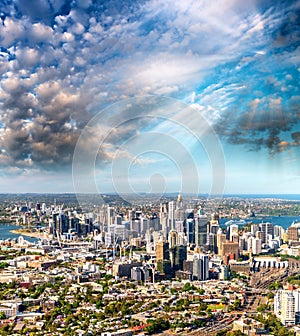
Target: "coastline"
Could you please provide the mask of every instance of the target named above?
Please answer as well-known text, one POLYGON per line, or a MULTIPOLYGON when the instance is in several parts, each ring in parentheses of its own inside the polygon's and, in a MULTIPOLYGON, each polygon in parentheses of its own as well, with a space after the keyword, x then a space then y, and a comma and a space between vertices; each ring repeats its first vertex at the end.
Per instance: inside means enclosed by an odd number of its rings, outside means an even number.
POLYGON ((37 239, 42 237, 43 234, 42 233, 34 232, 29 232, 23 229, 13 229, 15 230, 10 230, 10 232, 15 234, 24 236, 32 238, 37 238, 37 239))

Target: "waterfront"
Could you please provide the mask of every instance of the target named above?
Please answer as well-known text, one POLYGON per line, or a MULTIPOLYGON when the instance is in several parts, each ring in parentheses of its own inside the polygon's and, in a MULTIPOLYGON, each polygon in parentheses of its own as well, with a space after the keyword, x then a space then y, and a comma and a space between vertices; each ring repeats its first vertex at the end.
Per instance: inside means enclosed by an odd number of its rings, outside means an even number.
MULTIPOLYGON (((258 224, 264 222, 269 222, 273 224, 274 225, 278 225, 282 227, 286 230, 293 222, 298 223, 296 222, 300 222, 300 216, 267 216, 269 217, 259 218, 255 217, 251 218, 245 220, 245 224, 251 223, 256 224, 258 224)), ((220 221, 220 225, 225 228, 225 223, 231 220, 231 219, 222 218, 220 221)), ((233 221, 235 220, 234 218, 233 221)), ((238 220, 240 219, 235 219, 238 220)))
MULTIPOLYGON (((17 239, 21 234, 10 232, 13 230, 17 230, 22 228, 21 226, 9 224, 2 224, 1 222, 0 227, 0 240, 13 239, 17 239)), ((23 235, 24 239, 28 241, 33 243, 37 241, 37 239, 36 238, 28 237, 23 235)))
MULTIPOLYGON (((246 220, 246 223, 251 223, 258 224, 264 222, 270 222, 274 225, 278 225, 283 227, 285 230, 294 222, 300 222, 300 216, 269 216, 271 217, 259 218, 254 217, 246 220)), ((9 224, 0 224, 0 240, 13 239, 17 238, 22 234, 11 232, 19 229, 23 228, 20 226, 9 224)), ((36 238, 30 237, 23 235, 26 240, 30 242, 36 242, 37 240, 36 238)), ((220 224, 223 228, 225 223, 231 219, 227 218, 227 219, 224 218, 220 220, 220 224)))

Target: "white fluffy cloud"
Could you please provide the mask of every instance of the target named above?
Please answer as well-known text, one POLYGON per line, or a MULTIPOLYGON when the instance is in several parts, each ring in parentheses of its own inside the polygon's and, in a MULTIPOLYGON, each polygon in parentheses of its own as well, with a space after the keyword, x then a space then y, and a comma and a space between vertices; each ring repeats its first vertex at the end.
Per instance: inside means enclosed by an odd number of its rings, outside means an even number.
MULTIPOLYGON (((169 95, 178 99, 189 99, 194 91, 192 102, 214 124, 232 107, 241 106, 242 95, 256 90, 258 96, 249 99, 253 102, 261 98, 259 91, 271 87, 275 88, 275 82, 267 82, 265 72, 269 76, 278 65, 299 68, 299 58, 292 45, 299 37, 299 32, 291 32, 290 43, 286 37, 289 18, 294 9, 294 1, 284 8, 269 5, 264 8, 260 1, 217 0, 211 1, 152 0, 131 2, 105 1, 101 3, 81 0, 65 3, 57 0, 41 1, 36 5, 28 0, 12 1, 2 9, 3 14, 0 29, 1 52, 0 57, 0 71, 2 75, 0 83, 1 129, 1 149, 6 161, 21 167, 31 165, 37 167, 57 166, 71 163, 72 153, 81 130, 95 113, 110 104, 125 98, 146 94, 169 95), (291 43, 291 50, 280 52, 281 62, 275 63, 272 53, 277 47, 291 43), (256 77, 250 78, 245 84, 247 72, 252 75, 254 71, 263 79, 264 87, 258 88, 256 77)), ((292 76, 294 82, 285 74, 285 92, 295 93, 297 75, 292 76)), ((274 108, 279 98, 273 91, 268 100, 274 108)), ((250 104, 245 100, 244 105, 249 108, 250 104)), ((119 142, 118 137, 111 142, 119 142)))

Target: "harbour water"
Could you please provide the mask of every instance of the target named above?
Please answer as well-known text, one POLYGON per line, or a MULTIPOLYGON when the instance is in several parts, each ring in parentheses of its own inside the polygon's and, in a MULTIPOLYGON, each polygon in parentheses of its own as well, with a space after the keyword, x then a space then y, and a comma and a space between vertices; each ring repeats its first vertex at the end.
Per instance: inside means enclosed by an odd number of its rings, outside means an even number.
MULTIPOLYGON (((1 222, 0 227, 0 240, 13 239, 19 239, 17 238, 21 235, 20 234, 16 234, 11 232, 11 230, 16 230, 21 228, 20 226, 9 224, 2 224, 1 222)), ((36 238, 27 237, 23 236, 25 240, 26 240, 33 243, 38 241, 37 240, 36 238)))
MULTIPOLYGON (((286 230, 293 222, 298 223, 296 222, 300 222, 300 216, 268 216, 270 217, 257 218, 255 217, 248 219, 245 220, 246 224, 251 222, 255 224, 258 224, 264 222, 269 222, 273 224, 273 225, 277 225, 282 227, 286 230)), ((223 224, 225 227, 225 223, 229 221, 229 219, 222 219, 220 220, 220 224, 223 228, 223 224)))

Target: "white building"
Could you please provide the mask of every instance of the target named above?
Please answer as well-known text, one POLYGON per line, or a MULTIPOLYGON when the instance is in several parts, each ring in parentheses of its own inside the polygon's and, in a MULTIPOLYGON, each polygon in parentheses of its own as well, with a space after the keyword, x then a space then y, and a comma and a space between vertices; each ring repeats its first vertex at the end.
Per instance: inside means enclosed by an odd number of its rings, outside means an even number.
POLYGON ((256 255, 261 253, 262 251, 262 243, 261 239, 257 238, 252 238, 252 253, 256 255))
POLYGON ((294 325, 299 323, 300 305, 300 291, 296 290, 288 290, 278 290, 274 298, 274 313, 280 320, 284 325, 294 325))

